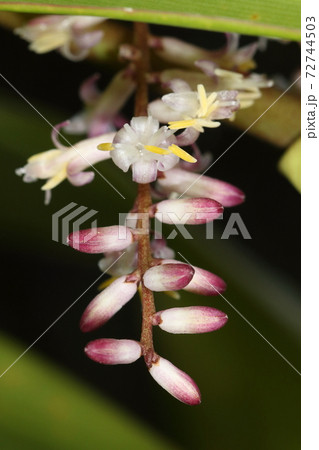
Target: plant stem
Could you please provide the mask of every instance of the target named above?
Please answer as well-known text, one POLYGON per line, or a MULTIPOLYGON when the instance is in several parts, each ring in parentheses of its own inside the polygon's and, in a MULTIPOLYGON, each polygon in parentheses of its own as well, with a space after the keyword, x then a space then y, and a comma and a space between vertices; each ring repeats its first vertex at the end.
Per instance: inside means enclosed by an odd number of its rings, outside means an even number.
MULTIPOLYGON (((136 62, 136 75, 137 87, 135 99, 135 116, 146 116, 148 103, 148 88, 146 79, 146 75, 149 71, 149 57, 148 38, 149 34, 148 25, 144 23, 134 23, 134 29, 135 45, 140 52, 140 56, 136 62)), ((150 243, 149 216, 149 208, 152 204, 152 202, 149 184, 138 184, 138 193, 136 205, 139 216, 137 227, 140 232, 138 242, 138 269, 142 278, 146 271, 150 266, 152 258, 150 243)), ((154 350, 153 341, 153 332, 152 317, 156 311, 154 301, 153 292, 145 287, 142 279, 140 287, 140 293, 142 305, 142 317, 141 346, 146 365, 150 368, 153 362, 158 358, 154 350)))

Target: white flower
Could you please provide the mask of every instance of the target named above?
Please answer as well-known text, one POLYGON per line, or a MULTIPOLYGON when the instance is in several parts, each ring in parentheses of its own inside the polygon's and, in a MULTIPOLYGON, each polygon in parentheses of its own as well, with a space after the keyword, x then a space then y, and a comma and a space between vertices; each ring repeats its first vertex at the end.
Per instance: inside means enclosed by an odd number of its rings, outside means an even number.
POLYGON ((175 138, 173 137, 174 131, 169 130, 166 126, 159 128, 159 121, 150 116, 146 117, 134 117, 129 124, 125 124, 124 127, 117 132, 112 143, 104 143, 97 146, 101 150, 111 151, 111 156, 115 164, 126 173, 132 165, 133 181, 140 183, 149 183, 156 180, 157 176, 157 171, 166 171, 176 165, 181 158, 189 162, 196 162, 196 159, 173 143, 175 138))
POLYGON ((16 170, 16 175, 23 175, 23 181, 28 182, 33 182, 39 179, 44 179, 48 180, 40 189, 48 192, 67 178, 74 186, 80 186, 91 182, 94 177, 94 171, 84 172, 83 170, 102 160, 109 159, 110 156, 97 150, 97 145, 101 140, 114 138, 114 133, 108 133, 101 136, 80 141, 73 146, 69 147, 64 147, 58 143, 56 137, 53 139, 59 148, 43 152, 32 156, 27 160, 27 164, 23 167, 16 170))
POLYGON ((172 87, 177 87, 177 92, 169 94, 163 96, 161 101, 152 102, 149 106, 149 111, 161 121, 165 121, 165 117, 171 119, 168 123, 170 129, 177 130, 191 127, 200 132, 204 132, 204 127, 213 128, 217 127, 221 124, 215 119, 221 119, 230 118, 239 107, 239 103, 237 100, 237 91, 222 91, 207 93, 203 84, 197 85, 197 91, 192 91, 186 82, 181 84, 180 80, 174 80, 172 87))
POLYGON ((250 75, 246 76, 240 73, 218 68, 212 61, 201 60, 203 61, 196 61, 195 65, 203 71, 208 76, 209 76, 219 89, 224 90, 235 90, 239 92, 237 98, 240 103, 240 110, 251 106, 255 100, 261 97, 261 88, 268 88, 273 85, 273 81, 268 79, 263 75, 255 73, 251 73, 250 75))
POLYGON ((16 29, 14 32, 27 41, 31 43, 29 48, 35 52, 40 54, 49 52, 53 50, 59 50, 62 55, 71 60, 77 61, 85 58, 88 54, 90 49, 100 41, 103 35, 103 30, 88 30, 107 19, 102 17, 80 16, 50 15, 48 16, 41 16, 29 21, 27 25, 16 29))

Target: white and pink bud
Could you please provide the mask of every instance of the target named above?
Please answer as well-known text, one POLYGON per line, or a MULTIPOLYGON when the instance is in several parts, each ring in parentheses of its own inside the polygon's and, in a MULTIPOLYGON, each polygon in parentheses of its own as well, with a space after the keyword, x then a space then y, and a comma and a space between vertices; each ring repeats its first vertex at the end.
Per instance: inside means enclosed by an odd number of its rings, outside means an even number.
POLYGON ((201 306, 192 306, 190 307, 173 308, 166 310, 157 312, 153 317, 153 325, 158 325, 163 330, 175 334, 184 334, 205 333, 217 330, 226 324, 228 318, 226 314, 214 308, 201 306))
POLYGON ((185 404, 192 405, 198 405, 201 401, 201 397, 200 392, 195 382, 184 372, 179 369, 166 359, 159 357, 157 361, 153 363, 149 371, 151 375, 157 383, 174 397, 185 404))
MULTIPOLYGON (((225 291, 227 286, 225 282, 221 278, 214 274, 208 271, 195 266, 191 266, 194 270, 194 274, 190 281, 183 289, 190 292, 197 294, 204 295, 208 296, 217 295, 225 291)), ((181 262, 173 259, 163 259, 160 264, 167 265, 175 265, 179 264, 181 262)))
POLYGON ((187 224, 194 225, 206 223, 217 219, 223 212, 223 206, 218 202, 209 198, 185 198, 187 199, 165 200, 153 205, 150 209, 150 213, 151 217, 154 217, 160 221, 167 224, 187 224))
POLYGON ((105 339, 103 338, 92 341, 88 343, 84 350, 87 356, 94 361, 103 364, 110 365, 125 364, 129 364, 134 362, 141 357, 141 348, 140 344, 136 341, 123 339, 120 340, 116 339, 105 339))
POLYGON ((190 265, 183 263, 178 263, 176 264, 162 264, 152 267, 145 272, 143 279, 144 285, 149 289, 156 292, 167 291, 171 291, 178 290, 182 289, 189 284, 194 274, 194 269, 190 265))
POLYGON ((138 277, 133 275, 125 275, 117 279, 92 300, 85 310, 81 318, 80 325, 81 331, 86 332, 92 331, 101 326, 117 313, 135 294, 137 290, 137 285, 139 281, 138 277))
POLYGON ((187 197, 207 197, 216 201, 227 207, 234 206, 240 204, 244 201, 245 197, 244 193, 236 187, 226 182, 208 177, 209 176, 200 175, 177 168, 170 169, 172 170, 167 171, 157 180, 157 186, 159 191, 169 194, 174 192, 187 197))
POLYGON ((204 295, 208 296, 217 295, 225 291, 227 286, 225 282, 221 278, 214 274, 206 270, 193 266, 194 270, 195 270, 194 275, 190 282, 184 289, 185 290, 197 294, 204 295))
POLYGON ((104 227, 75 231, 68 236, 68 245, 75 249, 85 253, 97 253, 114 252, 123 250, 133 243, 134 239, 134 235, 130 229, 124 226, 111 226, 109 227, 104 227))

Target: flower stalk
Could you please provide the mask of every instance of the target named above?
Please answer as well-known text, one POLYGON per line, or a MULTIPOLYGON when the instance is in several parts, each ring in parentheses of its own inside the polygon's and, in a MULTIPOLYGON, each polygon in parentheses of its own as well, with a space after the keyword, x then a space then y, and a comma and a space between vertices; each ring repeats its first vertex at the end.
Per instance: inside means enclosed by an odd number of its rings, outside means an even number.
MULTIPOLYGON (((147 23, 134 23, 134 33, 135 45, 139 52, 139 58, 135 61, 136 71, 137 86, 135 98, 135 116, 146 116, 148 104, 148 89, 146 76, 149 71, 149 50, 148 43, 149 29, 147 23)), ((142 316, 141 347, 145 362, 149 369, 158 358, 154 352, 152 318, 156 311, 153 292, 145 286, 142 280, 139 290, 142 304, 142 316)), ((137 228, 139 230, 138 239, 138 268, 141 278, 145 273, 149 268, 152 261, 149 228, 149 220, 138 219, 137 228)), ((145 217, 145 213, 149 215, 149 209, 152 204, 150 184, 138 184, 138 192, 136 205, 138 213, 141 217, 145 217)))

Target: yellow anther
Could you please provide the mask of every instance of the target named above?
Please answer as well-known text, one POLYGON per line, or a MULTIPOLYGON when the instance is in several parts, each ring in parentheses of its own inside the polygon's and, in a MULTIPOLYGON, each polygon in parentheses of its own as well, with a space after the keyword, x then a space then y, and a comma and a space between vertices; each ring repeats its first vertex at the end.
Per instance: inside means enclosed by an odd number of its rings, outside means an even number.
POLYGON ((41 188, 42 191, 50 190, 57 186, 59 184, 65 179, 67 178, 67 175, 66 166, 65 166, 54 176, 49 179, 41 188))
POLYGON ((186 120, 174 121, 168 122, 169 128, 177 130, 194 126, 196 122, 196 120, 194 119, 189 119, 191 120, 186 120))
POLYGON ((174 144, 169 147, 169 150, 180 158, 186 161, 187 162, 193 163, 197 162, 197 160, 185 151, 176 145, 174 144))
POLYGON ((205 88, 202 84, 198 84, 200 85, 197 85, 198 97, 199 97, 200 107, 198 110, 197 114, 199 117, 204 116, 207 114, 207 110, 208 106, 206 92, 205 88))
POLYGON ((97 146, 98 149, 104 151, 110 151, 114 150, 115 147, 114 147, 112 143, 102 143, 97 146))
POLYGON ((153 153, 164 155, 170 154, 170 151, 167 150, 156 146, 148 145, 144 145, 144 148, 148 151, 152 152, 153 153))

